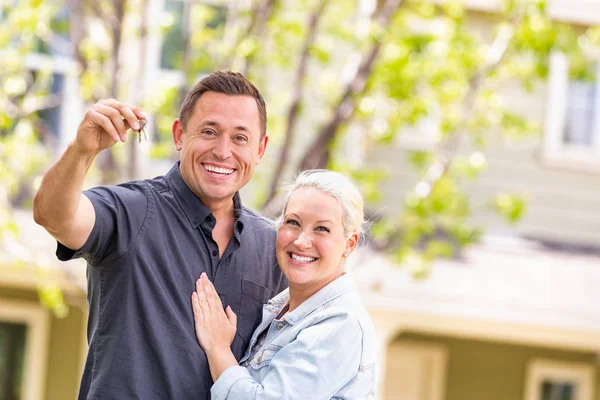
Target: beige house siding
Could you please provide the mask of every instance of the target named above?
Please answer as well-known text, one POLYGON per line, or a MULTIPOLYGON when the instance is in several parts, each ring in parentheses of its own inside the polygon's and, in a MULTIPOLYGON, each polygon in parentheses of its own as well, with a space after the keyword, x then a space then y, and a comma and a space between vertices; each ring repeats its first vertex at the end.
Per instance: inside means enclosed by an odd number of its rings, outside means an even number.
MULTIPOLYGON (((489 165, 476 181, 466 183, 471 196, 473 215, 473 220, 487 228, 489 233, 502 233, 507 232, 537 239, 588 245, 600 246, 600 214, 597 209, 600 202, 600 174, 584 174, 576 171, 554 167, 546 167, 539 158, 540 145, 526 144, 511 144, 495 139, 485 153, 489 165), (489 207, 491 198, 501 192, 517 193, 528 198, 527 211, 523 219, 516 225, 508 225, 489 207)), ((387 171, 388 179, 382 182, 381 193, 382 203, 371 206, 372 210, 380 210, 386 215, 398 215, 404 198, 414 188, 420 177, 411 167, 405 151, 395 146, 377 146, 370 150, 367 165, 387 171)))
MULTIPOLYGON (((390 349, 405 343, 419 343, 444 347, 447 351, 448 365, 445 386, 445 400, 524 400, 527 366, 532 360, 541 358, 549 360, 584 363, 593 366, 596 371, 594 400, 600 400, 600 369, 595 354, 582 352, 556 350, 542 347, 528 347, 516 345, 438 336, 423 335, 418 333, 406 333, 399 336, 391 342, 390 349)), ((389 357, 386 362, 386 370, 393 371, 398 360, 389 357)), ((395 399, 392 385, 386 385, 387 390, 383 399, 395 399)), ((386 383, 392 377, 386 376, 386 383)))
POLYGON ((84 332, 81 328, 86 315, 76 308, 71 307, 69 311, 69 316, 63 319, 52 318, 52 325, 50 339, 50 345, 48 357, 48 378, 45 399, 50 400, 76 399, 78 394, 81 372, 81 336, 84 332))

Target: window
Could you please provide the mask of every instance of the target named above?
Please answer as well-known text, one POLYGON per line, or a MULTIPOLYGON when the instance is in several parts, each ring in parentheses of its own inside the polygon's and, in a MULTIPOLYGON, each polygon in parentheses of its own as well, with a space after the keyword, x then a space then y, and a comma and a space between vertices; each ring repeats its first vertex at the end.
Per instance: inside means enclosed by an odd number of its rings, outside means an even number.
POLYGON ((20 400, 22 397, 21 392, 25 341, 26 325, 22 324, 6 323, 0 322, 0 400, 20 400))
POLYGON ((45 371, 47 367, 47 341, 49 333, 49 314, 42 306, 36 303, 0 299, 0 400, 35 400, 43 398, 45 382, 45 371))
POLYGON ((567 92, 566 113, 566 119, 562 133, 562 145, 572 147, 586 149, 591 149, 593 145, 593 141, 596 122, 594 108, 596 100, 596 85, 592 82, 588 82, 580 80, 570 81, 567 92))
POLYGON ((576 388, 572 381, 559 382, 547 380, 542 381, 541 390, 542 388, 540 399, 543 400, 571 400, 575 399, 576 392, 576 388))
POLYGON ((600 94, 600 62, 590 61, 588 73, 575 77, 570 76, 569 59, 562 53, 554 52, 550 59, 550 69, 548 99, 547 104, 543 156, 545 160, 551 163, 572 167, 583 166, 600 172, 600 102, 598 98, 600 94))
POLYGON ((531 362, 528 366, 525 395, 525 400, 592 400, 592 392, 594 384, 594 366, 583 363, 577 363, 538 359, 531 362))

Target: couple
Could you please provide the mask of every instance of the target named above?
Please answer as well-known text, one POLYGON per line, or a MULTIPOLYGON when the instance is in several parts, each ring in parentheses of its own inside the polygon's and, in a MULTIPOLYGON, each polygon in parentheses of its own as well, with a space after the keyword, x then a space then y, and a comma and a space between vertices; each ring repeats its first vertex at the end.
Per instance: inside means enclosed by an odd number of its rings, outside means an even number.
POLYGON ((62 260, 84 257, 87 261, 89 315, 88 328, 89 350, 79 394, 79 399, 185 399, 356 398, 374 397, 376 361, 373 326, 348 277, 343 275, 344 260, 357 245, 363 219, 362 197, 347 178, 331 171, 309 171, 299 175, 288 194, 282 216, 276 227, 242 205, 238 191, 249 181, 267 146, 265 102, 257 89, 239 73, 216 72, 199 81, 183 102, 179 117, 173 123, 173 140, 181 158, 167 174, 153 179, 82 191, 85 176, 97 153, 125 139, 127 129, 140 130, 139 120, 148 118, 142 110, 111 99, 99 101, 87 111, 75 138, 58 161, 47 171, 34 201, 34 218, 58 240, 57 257, 62 260))

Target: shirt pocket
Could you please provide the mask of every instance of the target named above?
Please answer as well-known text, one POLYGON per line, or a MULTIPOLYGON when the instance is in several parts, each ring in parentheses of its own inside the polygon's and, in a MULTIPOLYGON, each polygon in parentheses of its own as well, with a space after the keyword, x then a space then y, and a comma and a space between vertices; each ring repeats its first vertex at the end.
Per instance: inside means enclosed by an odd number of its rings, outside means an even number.
POLYGON ((251 368, 257 371, 270 365, 271 362, 274 356, 281 350, 281 346, 271 344, 257 352, 249 364, 247 368, 251 368))
POLYGON ((259 324, 262 318, 263 306, 270 298, 272 293, 269 289, 249 280, 242 279, 242 292, 240 308, 240 314, 238 317, 238 332, 246 342, 251 338, 252 334, 259 324))

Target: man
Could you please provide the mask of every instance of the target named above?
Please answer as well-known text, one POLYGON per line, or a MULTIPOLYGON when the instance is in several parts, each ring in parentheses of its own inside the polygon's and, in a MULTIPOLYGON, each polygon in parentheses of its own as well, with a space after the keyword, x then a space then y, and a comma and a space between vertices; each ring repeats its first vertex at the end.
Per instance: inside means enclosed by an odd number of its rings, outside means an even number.
POLYGON ((34 219, 58 240, 57 256, 62 261, 83 256, 87 261, 89 315, 88 332, 89 351, 79 394, 79 399, 207 399, 212 382, 206 358, 196 341, 190 297, 200 273, 205 272, 214 283, 224 305, 229 305, 237 315, 238 330, 231 348, 238 359, 243 355, 253 331, 260 321, 263 304, 287 285, 277 265, 274 251, 275 231, 268 222, 242 206, 238 191, 249 181, 267 146, 265 103, 259 91, 239 73, 216 72, 201 80, 186 97, 172 128, 175 147, 180 153, 180 160, 165 176, 108 187, 97 187, 82 193, 84 178, 96 154, 120 141, 126 141, 126 129, 140 130, 139 120, 147 117, 141 109, 123 104, 113 99, 101 100, 87 111, 74 140, 59 160, 48 170, 34 199, 34 219))

